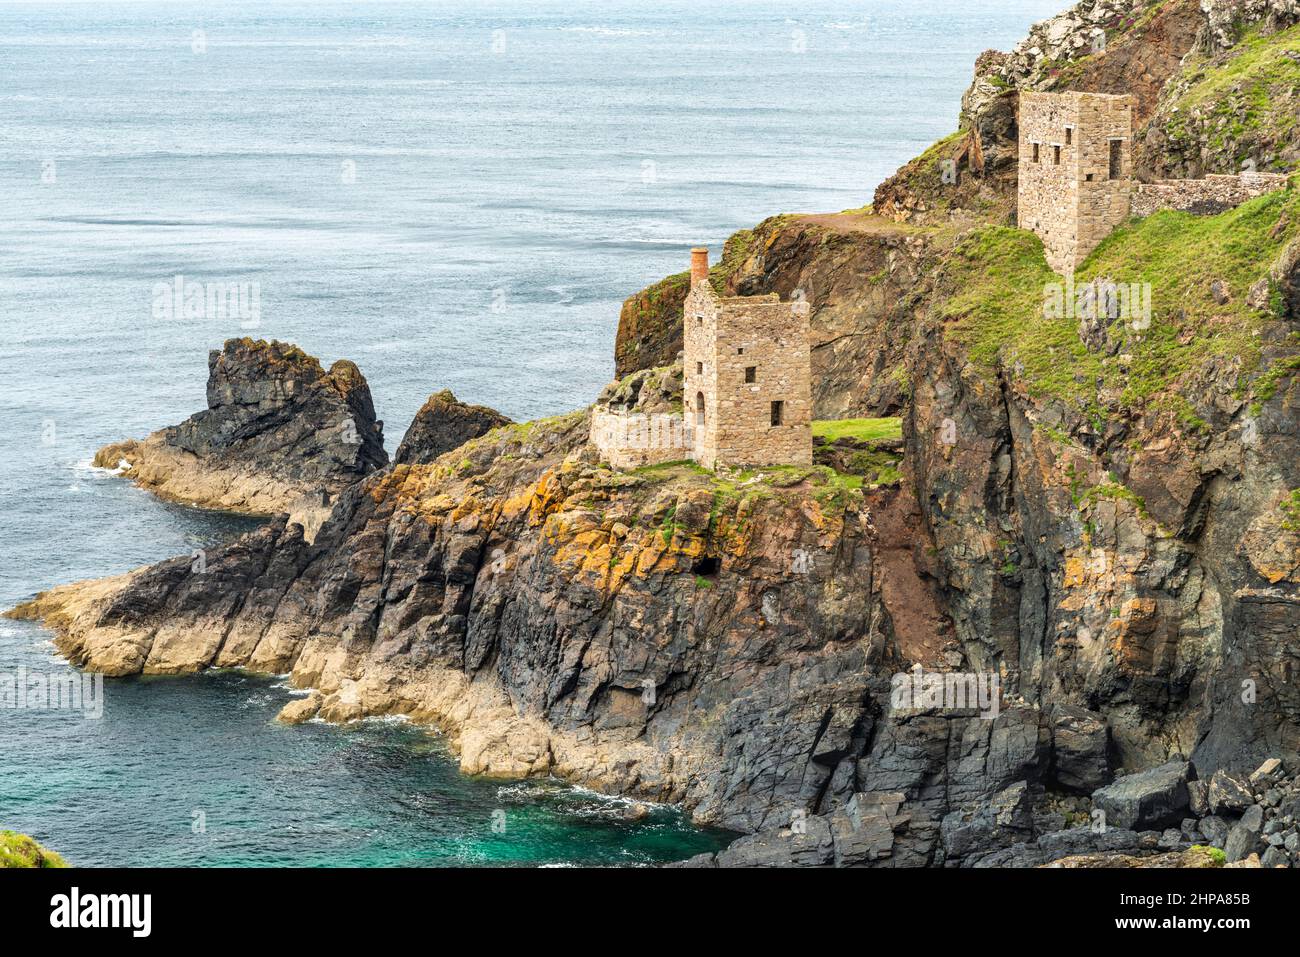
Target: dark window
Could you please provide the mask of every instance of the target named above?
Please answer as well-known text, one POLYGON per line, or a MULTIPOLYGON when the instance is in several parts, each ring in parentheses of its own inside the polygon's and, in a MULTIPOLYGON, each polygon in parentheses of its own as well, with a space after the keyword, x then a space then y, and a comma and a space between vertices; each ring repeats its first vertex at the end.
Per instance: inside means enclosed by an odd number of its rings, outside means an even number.
POLYGON ((1061 165, 1061 157, 1062 147, 1058 145, 1053 147, 1053 165, 1061 165))
POLYGON ((1040 144, 1034 142, 1033 147, 1032 163, 1040 163, 1040 144))
POLYGON ((745 367, 745 383, 756 383, 756 367, 745 367))
POLYGON ((740 346, 737 350, 737 354, 739 355, 743 355, 744 353, 744 348, 740 346))
POLYGON ((1123 170, 1123 140, 1110 140, 1109 169, 1109 179, 1114 180, 1121 178, 1123 170))
POLYGON ((784 405, 783 401, 773 401, 771 404, 771 426, 779 426, 783 424, 783 419, 784 405))
POLYGON ((703 362, 697 362, 697 374, 703 375, 703 362))
POLYGON ((705 413, 704 398, 702 392, 697 392, 695 403, 696 421, 697 425, 705 425, 705 413))
POLYGON ((1094 181, 1094 174, 1089 172, 1086 176, 1086 182, 1090 182, 1094 181))
POLYGON ((1072 140, 1073 128, 1066 127, 1065 132, 1065 143, 1067 146, 1072 144, 1072 140))

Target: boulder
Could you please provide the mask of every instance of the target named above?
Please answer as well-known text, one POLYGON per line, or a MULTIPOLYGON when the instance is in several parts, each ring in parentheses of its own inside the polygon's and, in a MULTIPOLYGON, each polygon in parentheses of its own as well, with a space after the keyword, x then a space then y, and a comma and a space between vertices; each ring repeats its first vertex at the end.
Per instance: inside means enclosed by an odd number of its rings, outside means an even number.
POLYGON ((1263 822, 1263 811, 1259 806, 1252 806, 1229 831, 1224 847, 1228 862, 1236 862, 1265 849, 1266 843, 1261 837, 1263 822))
POLYGON ((1271 846, 1264 853, 1261 858, 1261 866, 1265 868, 1284 867, 1290 867, 1290 857, 1285 851, 1278 847, 1271 846))
POLYGON ((1093 793, 1093 803, 1106 814, 1106 826, 1130 829, 1146 829, 1179 823, 1188 807, 1188 783, 1191 767, 1187 761, 1173 760, 1154 768, 1128 775, 1093 793))
POLYGON ((290 702, 283 707, 277 716, 276 721, 287 724, 300 724, 316 716, 323 701, 323 696, 318 690, 314 690, 306 697, 290 702))
POLYGON ((1227 836, 1230 829, 1226 821, 1220 817, 1213 815, 1200 819, 1198 826, 1200 831, 1212 846, 1222 849, 1225 845, 1227 836))
POLYGON ((1215 814, 1229 813, 1234 814, 1240 813, 1253 804, 1253 797, 1244 783, 1221 768, 1211 778, 1209 785, 1209 809, 1215 814))
POLYGON ((1282 770, 1282 761, 1277 758, 1270 758, 1263 762, 1250 776, 1249 780, 1251 785, 1258 785, 1270 783, 1275 776, 1279 775, 1282 770))

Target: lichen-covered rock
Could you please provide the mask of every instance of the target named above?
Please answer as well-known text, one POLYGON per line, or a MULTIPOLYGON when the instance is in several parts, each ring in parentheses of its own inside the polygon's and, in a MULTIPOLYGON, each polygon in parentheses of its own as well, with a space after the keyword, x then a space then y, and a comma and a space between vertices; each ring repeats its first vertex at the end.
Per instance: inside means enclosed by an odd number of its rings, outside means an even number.
POLYGON ((160 430, 141 440, 130 440, 105 447, 94 456, 96 466, 117 470, 140 486, 164 498, 205 507, 264 515, 288 512, 312 534, 328 512, 328 505, 341 491, 387 463, 381 423, 377 421, 368 385, 354 363, 340 359, 326 372, 317 359, 286 343, 233 339, 209 355, 208 407, 180 424, 160 430))
MULTIPOLYGON (((18 610, 59 630, 58 645, 76 664, 117 674, 192 671, 216 665, 292 674, 294 684, 320 690, 318 717, 343 722, 375 714, 401 714, 445 728, 466 772, 507 777, 555 774, 604 790, 682 802, 700 819, 745 831, 758 831, 799 811, 828 814, 847 805, 859 788, 856 770, 891 675, 905 659, 937 663, 946 627, 929 584, 910 562, 915 506, 899 491, 869 493, 836 485, 827 469, 775 470, 742 483, 683 464, 622 474, 597 466, 587 444, 586 416, 500 427, 432 464, 391 466, 344 492, 313 543, 282 518, 211 553, 203 575, 181 558, 114 580, 55 589, 18 610)), ((989 788, 1013 778, 1023 761, 1047 747, 1036 720, 1003 715, 971 738, 994 771, 989 788)))
POLYGON ((1223 769, 1218 769, 1212 776, 1209 783, 1208 802, 1210 811, 1216 815, 1241 813, 1253 803, 1253 798, 1245 783, 1223 769))

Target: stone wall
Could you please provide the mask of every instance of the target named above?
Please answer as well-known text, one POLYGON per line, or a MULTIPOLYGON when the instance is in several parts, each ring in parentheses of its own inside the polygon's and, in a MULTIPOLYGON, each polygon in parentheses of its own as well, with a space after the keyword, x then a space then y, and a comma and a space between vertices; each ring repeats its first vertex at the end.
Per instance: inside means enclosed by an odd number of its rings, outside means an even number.
POLYGON ((590 437, 602 460, 618 469, 629 469, 691 458, 693 454, 693 430, 690 423, 682 415, 665 413, 654 414, 613 412, 597 409, 592 413, 590 437))
POLYGON ((1043 241, 1049 266, 1067 276, 1129 213, 1132 184, 1132 97, 1078 93, 1055 94, 1022 92, 1019 99, 1019 153, 1018 216, 1021 227, 1033 230, 1043 241), (1112 170, 1112 143, 1117 143, 1116 168, 1112 170))
POLYGON ((1208 215, 1213 215, 1238 206, 1252 198, 1285 188, 1288 180, 1287 175, 1244 172, 1239 175, 1209 175, 1202 179, 1190 180, 1162 180, 1148 184, 1139 184, 1135 187, 1131 210, 1133 215, 1145 216, 1160 210, 1169 209, 1208 215))
POLYGON ((809 328, 810 307, 805 301, 781 302, 776 295, 719 298, 707 281, 693 283, 684 308, 684 405, 695 429, 694 460, 707 467, 812 463, 811 421, 812 415, 809 328), (774 403, 780 403, 779 423, 774 425, 774 403))

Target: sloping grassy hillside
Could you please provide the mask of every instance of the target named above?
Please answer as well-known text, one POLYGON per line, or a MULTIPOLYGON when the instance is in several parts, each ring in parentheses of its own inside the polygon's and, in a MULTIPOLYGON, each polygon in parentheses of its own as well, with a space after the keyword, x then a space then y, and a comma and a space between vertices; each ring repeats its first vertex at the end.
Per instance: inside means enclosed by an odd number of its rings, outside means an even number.
POLYGON ((1247 304, 1251 288, 1266 278, 1284 246, 1300 233, 1300 193, 1295 188, 1260 198, 1219 216, 1203 217, 1169 211, 1133 221, 1115 231, 1086 261, 1076 277, 1076 287, 1097 279, 1122 284, 1150 284, 1150 327, 1136 315, 1104 322, 1103 341, 1084 344, 1078 316, 1055 314, 1044 306, 1054 298, 1053 286, 1065 294, 1064 281, 1047 267, 1039 238, 1023 230, 990 226, 973 231, 946 261, 941 279, 939 317, 949 325, 948 334, 967 345, 975 367, 992 376, 999 365, 1012 371, 1034 396, 1060 398, 1087 407, 1110 395, 1107 405, 1134 410, 1156 399, 1179 402, 1179 387, 1206 366, 1236 368, 1239 396, 1252 395, 1278 376, 1260 366, 1262 332, 1283 319, 1280 295, 1270 286, 1263 309, 1247 304))
POLYGON ((1282 151, 1294 154, 1295 135, 1300 114, 1300 24, 1268 35, 1260 24, 1254 24, 1231 50, 1217 58, 1195 55, 1185 65, 1185 80, 1161 111, 1169 117, 1165 129, 1175 146, 1197 147, 1203 140, 1213 152, 1236 151, 1238 161, 1253 159, 1262 164, 1276 164, 1282 151), (1251 156, 1257 149, 1267 155, 1251 156))

